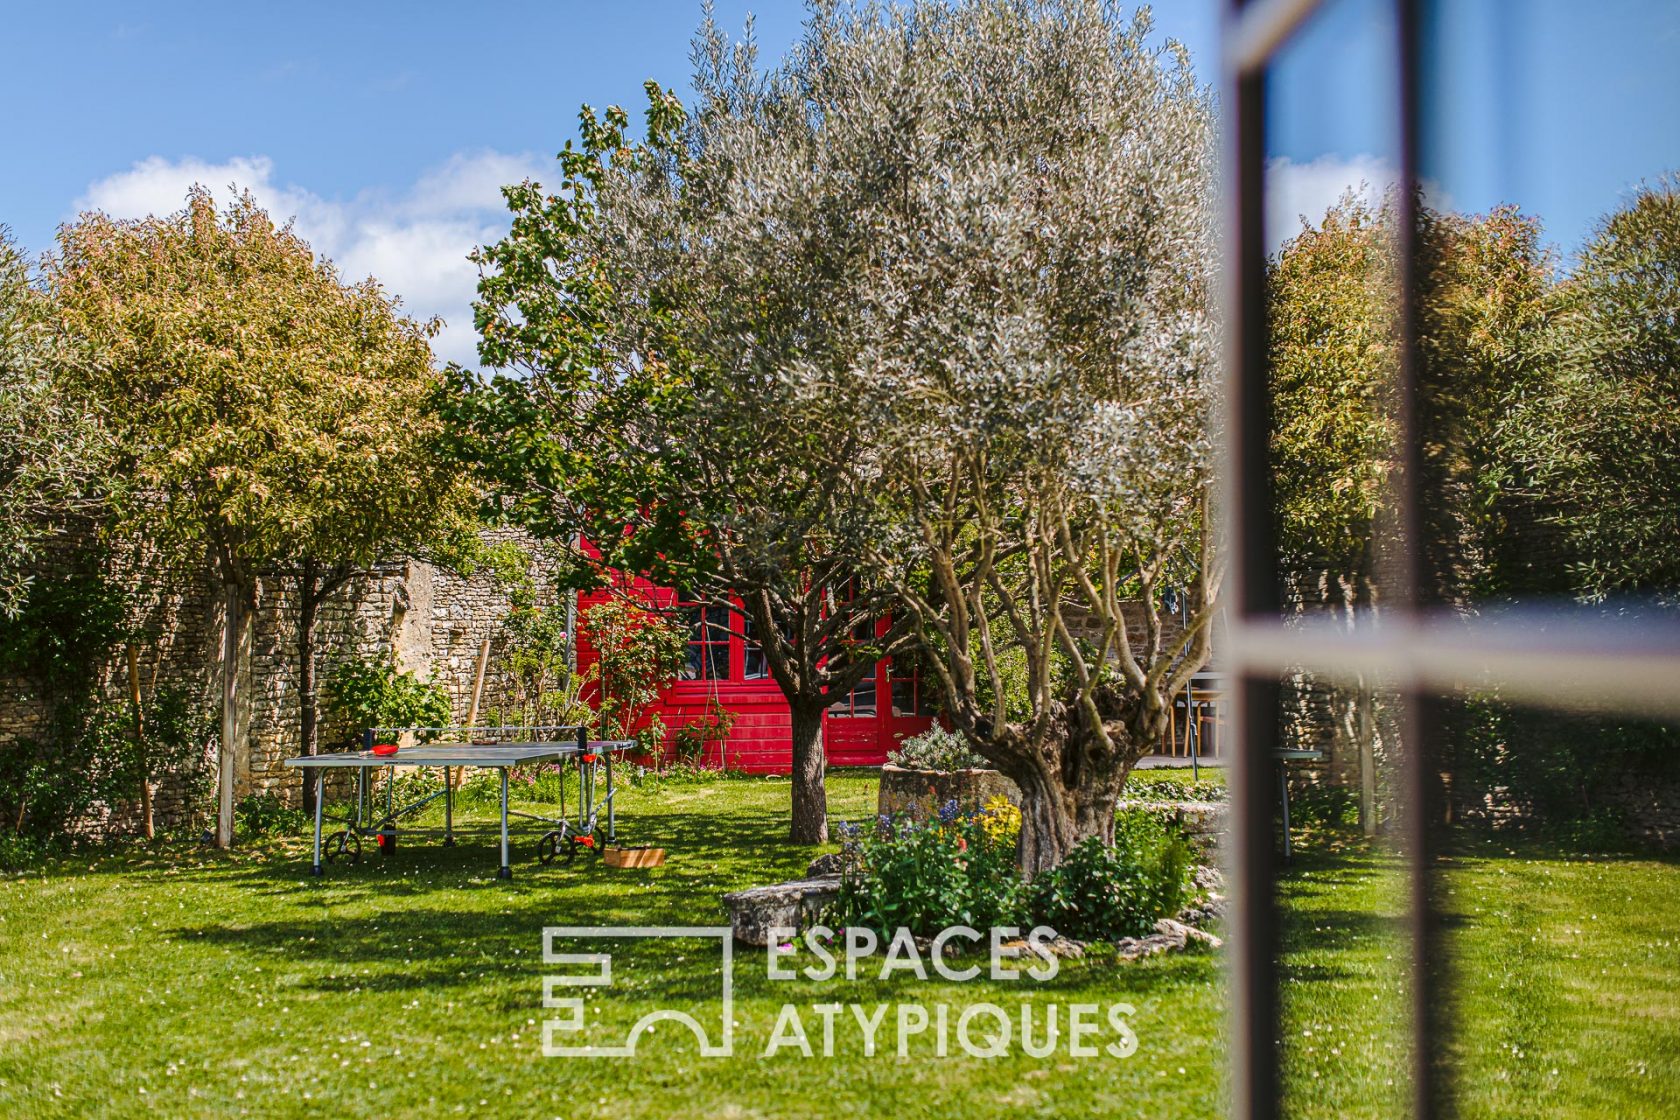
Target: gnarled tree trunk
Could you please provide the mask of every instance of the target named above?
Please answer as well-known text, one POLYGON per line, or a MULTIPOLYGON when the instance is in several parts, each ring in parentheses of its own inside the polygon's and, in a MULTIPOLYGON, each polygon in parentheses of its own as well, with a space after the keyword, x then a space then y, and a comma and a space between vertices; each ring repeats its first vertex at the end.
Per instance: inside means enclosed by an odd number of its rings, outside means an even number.
POLYGON ((1021 789, 1022 829, 1019 854, 1023 874, 1030 878, 1059 864, 1074 846, 1094 836, 1109 844, 1113 841, 1116 803, 1135 763, 1157 743, 1165 720, 1164 707, 1140 711, 1127 720, 1104 723, 1109 745, 1105 745, 1096 731, 1078 724, 1034 748, 1025 742, 997 744, 991 748, 1004 756, 994 761, 1021 789))

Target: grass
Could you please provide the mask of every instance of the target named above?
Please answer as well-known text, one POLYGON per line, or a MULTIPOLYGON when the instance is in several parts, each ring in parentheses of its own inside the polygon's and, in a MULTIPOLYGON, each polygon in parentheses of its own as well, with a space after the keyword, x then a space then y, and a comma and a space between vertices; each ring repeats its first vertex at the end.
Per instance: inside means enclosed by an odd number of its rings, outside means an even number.
MULTIPOLYGON (((1219 1112, 1223 991, 1217 955, 1192 953, 1119 966, 1098 960, 1066 963, 1053 982, 923 982, 909 975, 826 982, 769 982, 761 954, 744 951, 736 961, 735 1056, 704 1060, 682 1032, 657 1031, 633 1060, 546 1059, 541 1055, 542 990, 544 925, 720 923, 722 891, 796 876, 815 852, 785 844, 786 781, 706 781, 624 793, 626 832, 670 849, 668 866, 646 872, 534 865, 534 829, 517 840, 514 881, 498 882, 488 815, 452 850, 409 837, 394 855, 310 879, 304 838, 256 842, 231 855, 171 846, 60 860, 0 882, 0 1116, 441 1115, 656 1117, 1212 1116, 1219 1112), (876 1054, 867 1057, 849 1014, 836 1022, 834 1059, 763 1053, 784 1003, 800 1004, 813 1048, 822 1047, 819 1002, 949 1005, 952 1015, 981 1000, 1014 1010, 1026 996, 1036 1005, 1129 1002, 1139 1047, 1132 1058, 1011 1055, 995 1059, 933 1056, 932 1029, 897 1056, 891 1010, 876 1054)), ((1658 860, 1599 861, 1490 849, 1463 854, 1451 865, 1465 1016, 1476 1028, 1461 1046, 1467 1115, 1673 1116, 1680 998, 1680 868, 1658 860)), ((1378 854, 1308 853, 1286 883, 1288 1088, 1301 1116, 1364 1116, 1397 1097, 1404 1001, 1395 867, 1378 854)), ((700 942, 612 944, 614 983, 588 1002, 604 1043, 646 1011, 667 1005, 716 1015, 717 949, 700 942)), ((831 811, 839 818, 871 815, 876 787, 870 776, 842 772, 830 778, 831 811)))

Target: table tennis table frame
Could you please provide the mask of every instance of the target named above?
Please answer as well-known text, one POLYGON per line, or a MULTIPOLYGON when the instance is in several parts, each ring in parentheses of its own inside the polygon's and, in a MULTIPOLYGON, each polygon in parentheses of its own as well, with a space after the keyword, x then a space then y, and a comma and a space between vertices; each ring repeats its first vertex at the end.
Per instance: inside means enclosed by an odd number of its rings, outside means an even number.
POLYGON ((322 832, 325 819, 346 824, 333 838, 347 855, 349 841, 355 842, 351 860, 360 861, 360 837, 379 835, 442 797, 445 802, 444 846, 454 846, 453 809, 455 786, 451 772, 457 767, 494 768, 500 770, 500 879, 512 878, 509 850, 509 818, 515 816, 555 826, 538 841, 539 860, 546 864, 557 858, 570 863, 581 845, 600 853, 598 836, 603 811, 607 843, 616 842, 615 787, 612 756, 633 748, 632 741, 588 740, 586 727, 555 726, 538 728, 372 728, 363 732, 365 750, 286 759, 287 767, 316 770, 355 769, 356 793, 353 810, 344 817, 326 817, 324 782, 318 782, 314 816, 312 876, 324 876, 322 832), (559 815, 554 818, 509 807, 509 775, 514 766, 559 762, 559 815), (395 804, 394 775, 398 767, 443 769, 442 789, 404 805, 395 804), (390 755, 377 755, 371 750, 377 739, 408 735, 435 736, 455 733, 480 740, 463 742, 425 742, 390 755), (580 773, 579 804, 575 823, 566 816, 564 762, 575 757, 580 773), (485 736, 524 731, 558 732, 576 730, 576 738, 515 742, 483 742, 485 736), (388 770, 386 813, 375 818, 369 776, 377 769, 388 770), (604 769, 604 793, 597 798, 597 772, 604 769))

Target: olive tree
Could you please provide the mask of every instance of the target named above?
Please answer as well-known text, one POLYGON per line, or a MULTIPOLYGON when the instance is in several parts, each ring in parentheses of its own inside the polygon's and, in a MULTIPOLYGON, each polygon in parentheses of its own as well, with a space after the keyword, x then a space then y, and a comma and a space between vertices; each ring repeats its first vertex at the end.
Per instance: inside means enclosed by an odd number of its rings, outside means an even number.
POLYGON ((804 397, 849 418, 862 448, 853 455, 861 489, 876 496, 880 532, 859 541, 873 576, 888 585, 930 656, 951 724, 1023 790, 1022 863, 1029 874, 1054 865, 1081 838, 1111 838, 1116 797, 1137 760, 1157 747, 1173 696, 1206 661, 1219 580, 1210 521, 1210 397, 1218 343, 1208 304, 1213 280, 1210 104, 1180 47, 1150 48, 1147 11, 1125 20, 1103 2, 971 2, 816 8, 790 65, 767 82, 777 108, 753 132, 759 170, 738 185, 742 222, 792 244, 832 241, 852 248, 805 298, 839 309, 832 361, 801 361, 784 374, 804 397), (1168 591, 1177 591, 1187 625, 1171 625, 1168 591))

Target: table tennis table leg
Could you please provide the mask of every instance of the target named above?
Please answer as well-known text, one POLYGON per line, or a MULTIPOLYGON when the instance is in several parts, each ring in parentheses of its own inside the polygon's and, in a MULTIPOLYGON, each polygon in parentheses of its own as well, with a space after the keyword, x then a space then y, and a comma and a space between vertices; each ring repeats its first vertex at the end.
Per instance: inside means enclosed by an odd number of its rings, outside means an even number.
POLYGON ((501 847, 501 865, 498 872, 498 878, 511 880, 512 874, 509 862, 508 835, 509 768, 504 766, 500 768, 501 847))
POLYGON ((453 834, 453 786, 451 769, 446 767, 444 771, 446 823, 445 835, 443 842, 443 846, 454 846, 455 842, 453 834))
POLYGON ((311 874, 317 877, 323 876, 322 855, 322 830, 324 795, 324 782, 318 776, 315 786, 315 795, 313 845, 313 860, 311 874))

